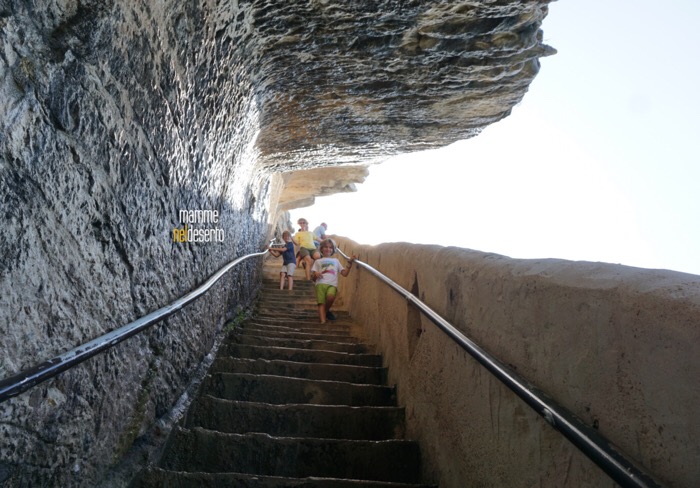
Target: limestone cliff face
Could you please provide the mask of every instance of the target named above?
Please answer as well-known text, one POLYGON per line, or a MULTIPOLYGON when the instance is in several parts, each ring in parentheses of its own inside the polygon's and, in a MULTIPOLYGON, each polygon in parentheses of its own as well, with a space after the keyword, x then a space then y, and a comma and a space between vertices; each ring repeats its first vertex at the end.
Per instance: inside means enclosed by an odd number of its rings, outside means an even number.
MULTIPOLYGON (((318 0, 257 1, 227 0, 194 2, 106 0, 2 0, 0 4, 0 211, 4 218, 0 241, 0 377, 7 377, 157 309, 193 288, 227 261, 261 248, 279 212, 310 201, 317 194, 349 190, 367 174, 364 166, 396 153, 438 146, 475 135, 484 126, 506 116, 525 93, 538 68, 538 58, 552 50, 541 43, 540 24, 547 11, 547 1, 365 1, 341 3, 318 0), (219 221, 194 227, 221 229, 226 237, 220 242, 176 242, 172 230, 184 227, 179 210, 217 210, 219 221), (323 167, 349 165, 334 172, 323 167)), ((166 415, 191 379, 193 370, 211 348, 224 321, 249 304, 255 293, 258 268, 252 263, 236 270, 213 292, 167 322, 0 406, 0 481, 12 485, 92 486, 153 421, 166 415)))
MULTIPOLYGON (((267 53, 261 60, 263 73, 259 87, 264 88, 261 132, 256 143, 261 152, 260 164, 267 170, 286 172, 331 165, 371 164, 398 153, 434 148, 474 136, 484 127, 505 117, 522 98, 539 68, 539 57, 553 53, 553 49, 542 43, 541 23, 547 12, 548 1, 360 1, 339 5, 335 2, 314 0, 309 2, 290 2, 283 7, 270 6, 254 15, 267 53)), ((317 192, 285 187, 285 200, 308 203, 317 192)), ((361 182, 365 176, 358 176, 348 181, 361 182)))

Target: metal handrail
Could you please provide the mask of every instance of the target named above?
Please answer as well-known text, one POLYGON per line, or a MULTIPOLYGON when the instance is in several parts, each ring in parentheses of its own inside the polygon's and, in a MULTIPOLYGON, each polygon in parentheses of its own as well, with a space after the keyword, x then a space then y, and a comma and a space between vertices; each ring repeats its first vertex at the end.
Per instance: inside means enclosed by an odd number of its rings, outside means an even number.
MULTIPOLYGON (((637 467, 606 439, 595 430, 584 423, 564 407, 558 404, 544 393, 480 347, 429 307, 414 295, 369 265, 355 258, 354 262, 387 284, 414 305, 453 340, 540 415, 556 430, 562 434, 618 484, 626 488, 643 488, 662 487, 650 475, 637 467)), ((347 259, 351 259, 341 250, 336 250, 347 259)))
POLYGON ((0 381, 0 403, 21 393, 83 362, 91 357, 112 347, 132 336, 137 334, 175 313, 204 294, 229 270, 243 261, 252 257, 265 255, 267 250, 249 254, 230 262, 224 266, 199 287, 171 303, 149 314, 73 349, 33 367, 0 381))

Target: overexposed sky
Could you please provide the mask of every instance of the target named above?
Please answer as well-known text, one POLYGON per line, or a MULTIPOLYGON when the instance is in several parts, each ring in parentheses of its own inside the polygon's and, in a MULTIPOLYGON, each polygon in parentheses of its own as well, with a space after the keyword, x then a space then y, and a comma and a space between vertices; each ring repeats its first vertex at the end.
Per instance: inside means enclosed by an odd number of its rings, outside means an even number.
POLYGON ((329 233, 343 235, 365 244, 400 241, 458 246, 520 258, 556 258, 617 263, 648 268, 662 268, 700 274, 700 96, 700 31, 694 24, 700 17, 700 1, 670 0, 662 4, 648 0, 588 1, 561 0, 550 5, 550 12, 543 24, 545 42, 558 50, 556 55, 541 59, 542 67, 521 104, 515 107, 511 116, 485 129, 479 136, 442 149, 400 156, 370 168, 370 175, 355 193, 317 198, 315 206, 292 210, 292 220, 305 216, 313 228, 323 220, 329 224, 329 233))

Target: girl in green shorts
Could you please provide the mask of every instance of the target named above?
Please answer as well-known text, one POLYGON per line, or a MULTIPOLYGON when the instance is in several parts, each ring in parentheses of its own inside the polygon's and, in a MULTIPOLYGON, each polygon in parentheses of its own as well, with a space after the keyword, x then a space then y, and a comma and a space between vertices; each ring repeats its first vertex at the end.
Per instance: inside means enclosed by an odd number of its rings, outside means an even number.
POLYGON ((338 285, 338 275, 348 276, 349 272, 352 267, 355 255, 349 260, 347 266, 343 266, 338 259, 332 257, 335 252, 335 243, 330 239, 326 239, 320 243, 320 249, 321 257, 314 262, 312 269, 312 278, 316 284, 315 286, 320 320, 321 324, 327 323, 325 319, 334 320, 335 318, 330 309, 336 297, 338 285))

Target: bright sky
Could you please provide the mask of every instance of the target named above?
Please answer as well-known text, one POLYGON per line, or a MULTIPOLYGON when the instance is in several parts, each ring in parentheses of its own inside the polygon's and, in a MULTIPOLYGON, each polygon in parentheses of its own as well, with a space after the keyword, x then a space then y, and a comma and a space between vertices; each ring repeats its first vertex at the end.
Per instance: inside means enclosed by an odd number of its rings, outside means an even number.
POLYGON ((558 50, 558 54, 541 59, 542 68, 523 101, 508 118, 485 129, 479 136, 438 150, 400 156, 370 168, 370 177, 353 193, 317 198, 315 206, 291 211, 292 223, 302 216, 309 220, 311 230, 325 220, 331 234, 345 235, 362 244, 399 241, 457 246, 520 258, 556 258, 617 263, 640 267, 672 269, 700 275, 700 94, 700 31, 695 24, 700 17, 700 3, 696 0, 669 0, 663 3, 649 0, 585 1, 563 0, 550 4, 550 12, 543 25, 545 42, 558 50))

